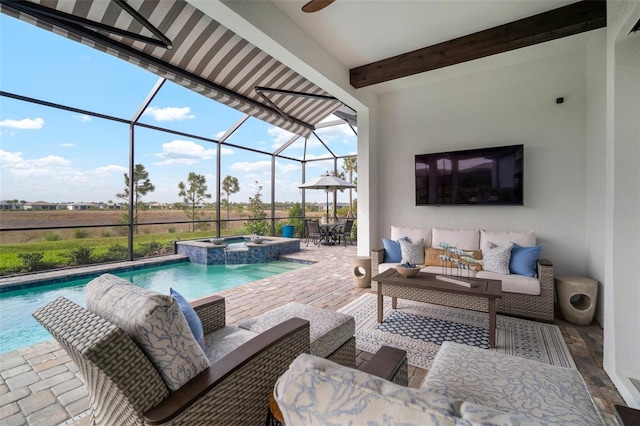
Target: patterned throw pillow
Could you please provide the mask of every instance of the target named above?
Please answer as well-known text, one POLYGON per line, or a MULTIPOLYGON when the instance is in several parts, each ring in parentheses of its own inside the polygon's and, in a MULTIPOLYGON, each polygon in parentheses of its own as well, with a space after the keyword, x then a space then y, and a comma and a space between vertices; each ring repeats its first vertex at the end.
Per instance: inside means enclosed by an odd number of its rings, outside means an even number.
POLYGON ((159 373, 170 391, 175 391, 198 374, 209 367, 209 361, 190 331, 189 326, 176 301, 173 297, 138 287, 119 277, 109 274, 104 274, 89 283, 86 288, 86 305, 88 310, 110 321, 125 331, 147 356, 159 373))
MULTIPOLYGON (((425 266, 436 266, 440 267, 445 266, 449 267, 451 266, 455 267, 456 266, 447 262, 445 263, 440 257, 440 255, 451 255, 439 248, 425 248, 425 266)), ((472 263, 462 260, 460 261, 465 264, 477 272, 482 270, 482 263, 472 263)), ((469 250, 469 252, 473 254, 474 259, 478 260, 482 259, 482 250, 469 250)))
POLYGON ((421 237, 416 243, 413 243, 407 239, 400 239, 399 241, 401 249, 402 256, 401 263, 409 263, 417 265, 424 265, 425 259, 424 241, 421 237))
POLYGON ((512 243, 507 246, 497 246, 491 242, 487 242, 483 251, 483 270, 506 275, 510 274, 509 264, 513 245, 512 243))

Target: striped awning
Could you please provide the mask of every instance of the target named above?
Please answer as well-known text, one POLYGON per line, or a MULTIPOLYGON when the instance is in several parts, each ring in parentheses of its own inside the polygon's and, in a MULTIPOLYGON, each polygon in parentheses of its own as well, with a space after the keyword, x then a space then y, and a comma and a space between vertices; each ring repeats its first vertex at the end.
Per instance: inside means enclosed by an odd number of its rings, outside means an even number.
POLYGON ((306 137, 313 131, 317 123, 340 107, 341 103, 320 88, 248 42, 183 0, 47 0, 25 1, 0 0, 1 12, 118 57, 219 102, 296 134, 306 137))

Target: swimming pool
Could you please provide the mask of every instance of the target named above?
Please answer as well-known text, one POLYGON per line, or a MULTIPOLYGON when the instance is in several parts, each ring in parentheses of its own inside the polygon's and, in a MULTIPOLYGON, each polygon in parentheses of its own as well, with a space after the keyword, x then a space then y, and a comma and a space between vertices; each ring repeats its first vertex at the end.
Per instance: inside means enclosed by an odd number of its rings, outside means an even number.
MULTIPOLYGON (((184 262, 124 272, 112 272, 141 287, 167 294, 170 287, 174 288, 188 300, 190 300, 306 266, 303 264, 284 261, 275 261, 270 263, 235 265, 206 265, 184 262)), ((5 291, 0 294, 0 353, 5 352, 51 339, 51 335, 32 318, 31 313, 57 297, 62 296, 80 305, 85 307, 85 286, 93 277, 59 283, 5 291)))

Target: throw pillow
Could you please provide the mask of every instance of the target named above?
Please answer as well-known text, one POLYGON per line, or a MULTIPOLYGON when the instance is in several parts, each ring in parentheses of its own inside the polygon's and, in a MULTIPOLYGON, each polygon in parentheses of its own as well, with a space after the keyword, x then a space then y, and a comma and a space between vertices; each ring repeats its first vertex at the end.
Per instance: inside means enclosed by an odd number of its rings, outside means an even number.
POLYGON ((394 241, 390 239, 382 238, 382 241, 385 252, 384 255, 384 263, 399 263, 402 257, 400 244, 398 239, 394 241))
POLYGON ((532 247, 523 247, 517 244, 513 243, 513 247, 511 252, 511 256, 509 266, 511 273, 525 276, 534 277, 536 276, 536 266, 541 250, 541 245, 537 245, 532 247))
MULTIPOLYGON (((425 248, 425 266, 435 266, 440 267, 445 266, 447 267, 454 266, 456 265, 450 265, 449 262, 444 262, 440 257, 441 254, 449 255, 445 250, 445 252, 440 248, 425 248)), ((482 270, 482 263, 470 263, 461 259, 461 263, 467 264, 471 268, 477 272, 482 270)), ((466 250, 472 253, 474 258, 478 260, 482 259, 482 250, 466 250)))
POLYGON ((507 246, 497 246, 491 242, 487 242, 483 251, 483 270, 505 275, 510 274, 509 264, 513 245, 512 243, 507 246))
POLYGON ((399 240, 401 251, 402 256, 401 263, 410 263, 416 265, 423 265, 425 261, 424 239, 420 238, 416 243, 413 243, 407 239, 403 239, 399 240))
POLYGON ((199 317, 193 308, 183 296, 172 288, 169 288, 170 294, 176 300, 181 311, 186 319, 190 329, 194 336, 194 337, 203 350, 206 350, 205 347, 204 333, 202 323, 199 317))
POLYGON ((174 392, 187 382, 209 367, 209 362, 204 352, 195 339, 184 316, 180 311, 177 301, 172 297, 136 286, 121 278, 110 274, 103 274, 86 285, 86 305, 88 310, 110 321, 125 331, 147 356, 159 373, 170 391, 174 392))

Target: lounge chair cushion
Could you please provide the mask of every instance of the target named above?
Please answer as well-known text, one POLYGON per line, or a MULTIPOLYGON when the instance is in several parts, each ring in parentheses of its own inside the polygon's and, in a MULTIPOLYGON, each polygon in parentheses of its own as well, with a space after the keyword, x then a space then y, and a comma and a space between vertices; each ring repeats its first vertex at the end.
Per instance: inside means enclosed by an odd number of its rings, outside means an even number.
POLYGON ((86 301, 87 309, 113 323, 130 335, 156 368, 170 391, 174 391, 210 366, 205 354, 195 339, 184 316, 180 310, 177 302, 173 297, 138 287, 119 277, 109 274, 104 274, 90 282, 87 286, 86 301))
POLYGON ((210 363, 213 364, 238 347, 258 335, 259 334, 232 325, 228 325, 205 336, 206 349, 205 352, 210 363))
POLYGON ((292 318, 301 318, 310 322, 310 354, 325 358, 329 356, 355 335, 355 321, 352 316, 333 311, 295 302, 290 303, 266 312, 240 324, 238 326, 259 334, 274 326, 292 318))
POLYGON ((275 386, 274 396, 283 414, 286 424, 311 426, 333 424, 345 424, 362 425, 366 424, 423 425, 456 426, 456 408, 450 399, 434 393, 422 391, 393 383, 384 379, 307 354, 302 354, 297 357, 286 372, 279 378, 275 386))

